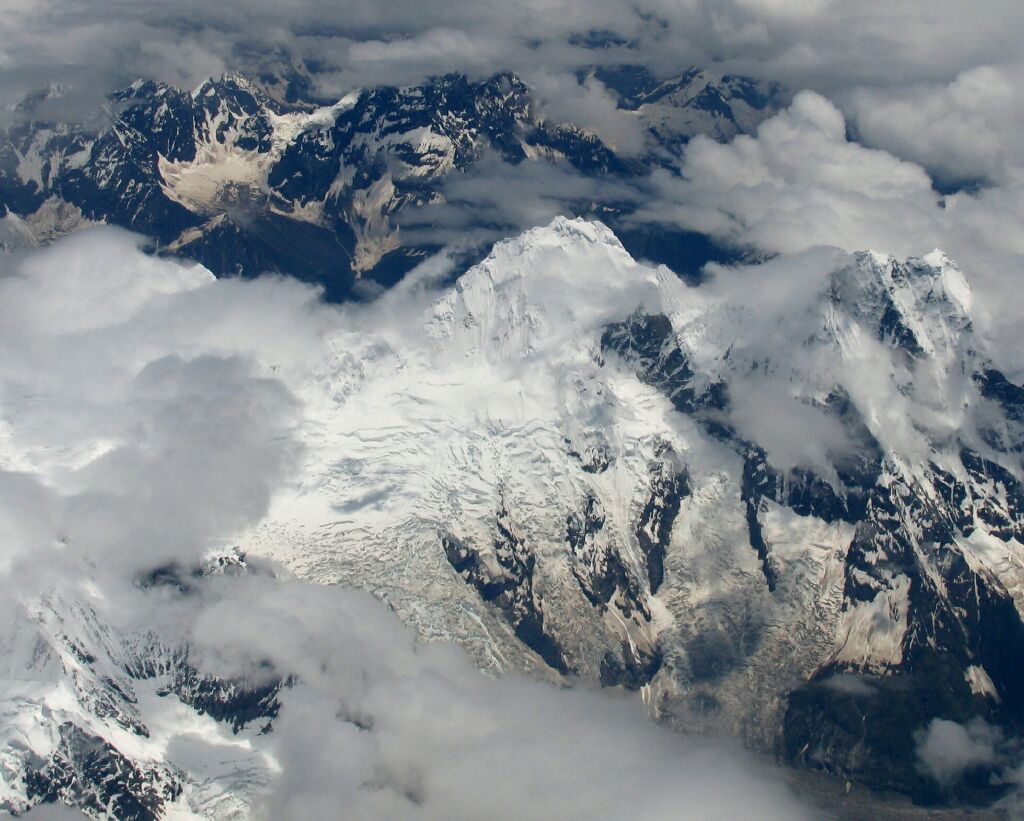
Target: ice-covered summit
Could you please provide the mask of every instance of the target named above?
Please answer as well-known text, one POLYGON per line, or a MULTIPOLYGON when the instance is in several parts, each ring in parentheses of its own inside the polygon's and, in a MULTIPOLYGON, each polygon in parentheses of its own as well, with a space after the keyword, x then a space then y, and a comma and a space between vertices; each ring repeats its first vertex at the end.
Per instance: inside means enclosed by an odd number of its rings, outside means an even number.
POLYGON ((514 356, 554 355, 566 347, 585 348, 601 327, 647 304, 659 308, 658 272, 635 263, 609 228, 600 223, 559 217, 546 227, 532 229, 518 237, 497 243, 490 255, 460 278, 452 292, 435 303, 429 326, 438 348, 448 356, 479 356, 495 362, 514 356))

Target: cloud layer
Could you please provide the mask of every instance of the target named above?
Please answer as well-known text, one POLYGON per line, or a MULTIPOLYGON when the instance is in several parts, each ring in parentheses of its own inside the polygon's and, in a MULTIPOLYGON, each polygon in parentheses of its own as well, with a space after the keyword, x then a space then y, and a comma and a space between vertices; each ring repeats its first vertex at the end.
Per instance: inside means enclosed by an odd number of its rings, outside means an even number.
MULTIPOLYGON (((447 818, 466 813, 524 819, 586 813, 658 818, 690 808, 701 817, 795 817, 802 813, 771 774, 731 749, 658 731, 629 703, 578 690, 560 691, 522 680, 484 680, 452 647, 418 646, 383 607, 361 595, 262 578, 214 581, 187 603, 137 589, 138 575, 168 562, 190 565, 264 514, 277 488, 302 462, 295 431, 307 421, 292 388, 325 350, 325 337, 338 323, 363 321, 357 313, 322 307, 314 290, 282 279, 215 282, 205 270, 147 257, 129 235, 104 229, 0 262, 0 493, 11 502, 0 511, 0 607, 4 616, 23 614, 54 588, 87 597, 120 626, 140 622, 187 632, 211 672, 242 669, 257 660, 299 675, 272 734, 260 741, 272 786, 264 802, 267 817, 312 817, 349 806, 353 817, 447 818)), ((433 73, 517 71, 534 83, 541 111, 591 128, 627 155, 640 150, 642 137, 599 84, 574 79, 582 65, 644 62, 666 76, 694 63, 782 82, 797 93, 791 106, 750 135, 723 145, 698 137, 679 164, 634 186, 613 187, 561 168, 482 165, 477 175, 453 181, 426 222, 457 244, 470 212, 493 225, 525 227, 600 198, 646 204, 636 218, 703 232, 735 245, 786 256, 828 245, 907 256, 941 247, 961 264, 981 305, 974 313, 1007 375, 1021 381, 1024 245, 1024 110, 1020 48, 1024 8, 1017 0, 867 0, 585 1, 565 7, 541 0, 452 4, 239 0, 145 4, 123 0, 13 0, 0 18, 1 106, 49 82, 69 87, 40 113, 74 119, 101 109, 103 92, 142 76, 188 87, 228 70, 292 73, 314 95, 334 100, 356 86, 416 82, 433 73), (975 192, 939 193, 969 183, 984 185, 975 192)), ((941 782, 998 756, 1000 740, 983 727, 934 722, 920 740, 920 765, 941 782)), ((186 763, 213 741, 180 736, 170 742, 167 754, 186 763)), ((807 440, 795 429, 772 431, 784 450, 807 440)))
POLYGON ((8 6, 3 27, 19 38, 4 38, 3 64, 26 71, 44 66, 100 68, 108 77, 121 72, 145 72, 190 83, 224 68, 238 68, 281 56, 314 64, 323 74, 365 82, 393 81, 450 69, 491 71, 497 68, 568 67, 590 62, 645 62, 664 70, 678 69, 680 62, 733 64, 754 73, 821 90, 861 84, 892 84, 897 77, 912 82, 940 82, 984 62, 999 63, 1017 58, 1023 11, 1011 0, 987 0, 968 9, 957 3, 911 0, 889 3, 873 0, 852 6, 832 0, 729 0, 725 2, 584 2, 557 9, 545 0, 426 5, 400 0, 369 5, 351 2, 232 0, 212 6, 179 0, 149 8, 122 0, 65 0, 20 1, 8 6), (914 39, 903 36, 913 28, 914 39))
POLYGON ((979 717, 966 724, 940 719, 933 719, 925 729, 919 733, 917 752, 920 768, 943 786, 953 784, 969 767, 990 766, 1006 763, 1005 740, 999 728, 993 727, 979 717))
MULTIPOLYGON (((1020 75, 1019 36, 1024 26, 1024 10, 1014 0, 985 0, 967 7, 952 0, 843 3, 832 0, 695 0, 691 2, 586 0, 568 8, 537 0, 421 4, 398 0, 372 4, 315 0, 231 0, 213 5, 176 0, 154 6, 118 0, 15 0, 0 19, 0 64, 8 97, 57 81, 74 89, 59 105, 64 115, 92 111, 99 94, 141 76, 189 87, 229 69, 260 73, 298 70, 316 92, 335 99, 358 86, 415 82, 433 74, 456 70, 480 76, 510 69, 532 77, 551 99, 552 110, 586 114, 604 124, 615 121, 599 88, 574 85, 568 76, 580 66, 641 62, 666 75, 695 64, 780 81, 796 91, 807 87, 839 101, 872 143, 921 162, 952 179, 1000 175, 1022 107, 1014 88, 1020 75)), ((623 148, 636 138, 617 125, 623 148)))

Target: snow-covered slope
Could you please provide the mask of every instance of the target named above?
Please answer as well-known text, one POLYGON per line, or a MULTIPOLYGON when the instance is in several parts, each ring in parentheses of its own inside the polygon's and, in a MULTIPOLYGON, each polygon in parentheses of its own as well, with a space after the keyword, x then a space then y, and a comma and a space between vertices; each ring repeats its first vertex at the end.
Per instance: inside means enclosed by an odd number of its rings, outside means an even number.
POLYGON ((388 326, 379 334, 361 327, 338 335, 333 344, 340 353, 323 384, 309 386, 315 422, 308 427, 307 451, 319 460, 303 468, 303 486, 277 501, 270 521, 245 543, 250 552, 265 550, 305 576, 373 588, 430 636, 461 635, 486 666, 501 670, 549 665, 556 670, 625 676, 642 684, 657 658, 653 641, 665 616, 645 593, 647 570, 634 533, 643 508, 667 493, 678 508, 678 470, 674 454, 682 442, 664 421, 669 403, 633 378, 610 384, 600 365, 600 332, 611 321, 646 301, 658 302, 658 280, 673 275, 636 266, 606 228, 562 219, 553 226, 498 245, 490 258, 463 277, 449 295, 424 308, 417 327, 388 326), (568 650, 570 635, 588 649, 568 650))

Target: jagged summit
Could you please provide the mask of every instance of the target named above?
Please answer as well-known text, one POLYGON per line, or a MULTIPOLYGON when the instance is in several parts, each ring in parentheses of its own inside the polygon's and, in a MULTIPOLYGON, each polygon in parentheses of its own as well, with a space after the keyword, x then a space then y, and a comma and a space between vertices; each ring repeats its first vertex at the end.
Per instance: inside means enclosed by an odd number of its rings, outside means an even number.
MULTIPOLYGON (((471 174, 483 158, 507 163, 546 162, 561 164, 581 175, 611 175, 626 179, 648 171, 647 162, 621 157, 594 134, 570 122, 556 122, 538 115, 529 88, 516 76, 504 73, 476 83, 461 75, 444 75, 417 87, 356 89, 333 103, 282 97, 251 78, 229 74, 189 91, 143 80, 112 94, 113 122, 101 130, 68 123, 29 120, 10 127, 0 139, 0 204, 21 220, 22 231, 6 232, 5 245, 43 241, 94 220, 122 225, 154 238, 165 251, 198 260, 219 275, 255 275, 269 269, 323 284, 329 299, 349 298, 360 277, 390 286, 437 245, 403 236, 399 223, 407 211, 429 223, 431 205, 445 202, 445 182, 452 174, 471 174), (61 215, 76 208, 79 220, 61 215), (66 209, 45 205, 54 200, 66 209)), ((768 106, 734 117, 730 104, 720 101, 676 135, 670 125, 649 130, 655 143, 706 132, 724 138, 771 113, 768 106)), ((647 229, 636 233, 636 242, 650 255, 686 256, 687 243, 647 229)), ((668 97, 625 111, 641 120, 679 105, 694 111, 708 102, 706 96, 668 97)), ((597 203, 591 207, 614 216, 622 205, 597 203)), ((693 260, 679 258, 677 269, 696 270, 693 260)))
POLYGON ((637 266, 610 229, 599 223, 560 217, 546 227, 533 229, 518 237, 497 243, 489 256, 459 279, 452 294, 435 304, 430 324, 431 332, 446 356, 482 355, 490 361, 499 361, 515 355, 542 356, 576 344, 611 320, 620 316, 623 304, 642 305, 645 299, 657 304, 657 274, 652 270, 637 266), (571 256, 575 263, 569 267, 564 261, 571 256))
POLYGON ((673 154, 679 154, 689 139, 700 134, 723 140, 754 131, 766 112, 781 106, 786 100, 785 91, 775 84, 754 81, 748 78, 720 74, 695 67, 677 76, 662 78, 655 77, 644 65, 600 66, 592 74, 619 96, 619 107, 635 112, 662 148, 673 154))

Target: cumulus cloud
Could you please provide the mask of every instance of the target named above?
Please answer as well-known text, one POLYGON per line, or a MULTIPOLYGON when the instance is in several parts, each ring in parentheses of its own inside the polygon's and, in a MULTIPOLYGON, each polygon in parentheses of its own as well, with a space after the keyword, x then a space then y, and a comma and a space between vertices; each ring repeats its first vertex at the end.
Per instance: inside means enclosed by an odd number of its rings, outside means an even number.
POLYGON ((491 242, 532 227, 549 223, 555 216, 588 214, 597 203, 615 202, 629 204, 639 201, 645 195, 635 185, 602 177, 589 177, 579 173, 566 162, 509 164, 494 155, 483 158, 465 174, 452 175, 443 182, 441 202, 403 212, 398 219, 406 239, 427 243, 440 243, 455 247, 472 243, 491 242))
POLYGON ((834 674, 823 680, 822 685, 836 692, 856 697, 869 698, 877 694, 878 690, 864 678, 853 674, 834 674))
POLYGON ((21 472, 42 471, 59 495, 57 513, 61 538, 101 560, 138 569, 207 550, 206 539, 227 535, 265 510, 273 484, 295 456, 286 434, 297 409, 294 401, 281 383, 260 372, 250 353, 231 340, 231 320, 221 328, 195 329, 159 325, 163 321, 192 320, 185 307, 198 290, 219 290, 206 270, 154 259, 142 253, 133 237, 111 230, 82 234, 46 250, 9 258, 10 268, 0 280, 0 340, 6 436, 0 447, 0 467, 21 472), (102 280, 97 282, 97 261, 105 260, 102 280))
POLYGON ((846 139, 844 116, 831 102, 816 93, 807 91, 797 94, 790 108, 761 124, 755 136, 740 135, 726 145, 701 136, 692 141, 682 161, 681 176, 659 169, 653 178, 654 202, 634 215, 637 221, 674 221, 687 228, 705 232, 737 244, 752 244, 766 251, 793 254, 817 245, 834 245, 850 249, 874 248, 903 255, 919 249, 920 235, 934 226, 940 216, 938 200, 927 174, 918 166, 901 160, 884 151, 868 149, 846 139))
POLYGON ((288 691, 266 746, 283 768, 256 814, 268 818, 320 818, 342 804, 351 818, 451 818, 542 819, 567 816, 725 818, 757 812, 763 818, 810 817, 765 770, 727 745, 677 735, 650 724, 637 701, 574 689, 561 689, 515 677, 493 680, 480 675, 461 652, 444 644, 417 645, 384 607, 368 596, 273 583, 255 583, 220 597, 195 623, 196 644, 217 655, 226 647, 258 654, 299 675, 301 683, 288 691))
POLYGON ((1018 137, 1024 126, 1024 97, 1018 92, 1024 79, 1024 66, 1018 63, 1000 66, 982 65, 965 70, 947 84, 924 84, 897 90, 859 89, 851 95, 850 106, 861 140, 922 164, 949 185, 967 182, 1002 183, 1019 174, 1024 165, 1024 150, 1018 137))
POLYGON ((918 762, 922 771, 936 780, 940 785, 948 786, 956 782, 967 769, 974 767, 991 767, 1006 763, 1006 756, 1004 751, 1005 739, 1000 729, 992 726, 979 717, 965 724, 943 719, 934 719, 916 737, 918 762))
MULTIPOLYGON (((11 636, 59 600, 91 613, 87 630, 115 636, 138 632, 189 641, 198 669, 220 676, 260 668, 270 675, 295 675, 270 734, 246 736, 245 744, 207 719, 183 721, 160 698, 137 705, 154 728, 149 747, 186 772, 248 783, 257 818, 304 818, 331 815, 342 805, 351 818, 549 818, 567 815, 662 817, 804 817, 809 812, 792 798, 776 772, 727 745, 670 733, 650 722, 638 700, 519 679, 485 678, 454 645, 418 643, 385 606, 365 593, 302 584, 266 573, 195 580, 190 593, 137 583, 147 570, 176 564, 186 569, 264 515, 272 497, 301 457, 295 433, 307 420, 294 388, 316 368, 329 381, 332 330, 389 321, 386 305, 337 308, 318 303, 316 290, 286 279, 216 280, 201 268, 148 257, 129 234, 104 228, 2 260, 0 276, 0 486, 11 503, 0 509, 0 575, 5 677, 60 675, 60 666, 31 669, 31 642, 11 636)), ((429 301, 432 283, 446 272, 443 262, 416 273, 395 295, 406 306, 429 301)), ((57 685, 53 709, 70 710, 67 694, 57 685)), ((47 699, 42 683, 28 699, 47 699)), ((391 319, 399 333, 405 314, 391 319)))

